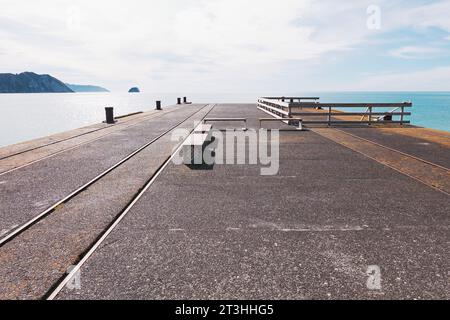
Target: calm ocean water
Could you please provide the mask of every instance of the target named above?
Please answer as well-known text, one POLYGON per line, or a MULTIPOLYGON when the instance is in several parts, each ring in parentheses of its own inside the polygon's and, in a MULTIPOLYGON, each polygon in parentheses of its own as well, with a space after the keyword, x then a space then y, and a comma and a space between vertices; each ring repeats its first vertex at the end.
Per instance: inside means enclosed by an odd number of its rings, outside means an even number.
MULTIPOLYGON (((120 115, 138 111, 145 111, 153 109, 156 100, 162 100, 163 105, 173 105, 180 94, 160 94, 142 93, 138 94, 94 93, 71 93, 69 94, 0 94, 0 146, 4 146, 100 122, 104 119, 104 107, 111 106, 115 108, 115 114, 120 115)), ((341 92, 337 93, 327 92, 309 92, 307 93, 287 93, 283 95, 319 96, 322 102, 395 102, 412 101, 413 105, 411 121, 415 125, 450 131, 450 92, 341 92)), ((280 95, 271 93, 226 94, 220 93, 212 94, 188 94, 188 99, 196 103, 235 102, 243 102, 254 103, 259 96, 280 95)))

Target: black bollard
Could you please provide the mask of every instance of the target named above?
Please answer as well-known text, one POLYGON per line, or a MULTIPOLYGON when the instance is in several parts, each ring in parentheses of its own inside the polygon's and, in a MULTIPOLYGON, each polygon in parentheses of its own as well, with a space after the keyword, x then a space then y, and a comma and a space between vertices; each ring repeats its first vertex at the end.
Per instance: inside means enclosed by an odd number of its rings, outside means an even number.
POLYGON ((162 110, 161 105, 161 101, 156 101, 156 110, 162 110))
POLYGON ((115 123, 114 116, 114 108, 112 107, 105 107, 106 117, 106 123, 109 124, 113 124, 115 123))
POLYGON ((181 98, 177 98, 177 104, 180 105, 181 103, 181 98))
POLYGON ((186 104, 187 104, 187 97, 183 97, 183 103, 186 104))

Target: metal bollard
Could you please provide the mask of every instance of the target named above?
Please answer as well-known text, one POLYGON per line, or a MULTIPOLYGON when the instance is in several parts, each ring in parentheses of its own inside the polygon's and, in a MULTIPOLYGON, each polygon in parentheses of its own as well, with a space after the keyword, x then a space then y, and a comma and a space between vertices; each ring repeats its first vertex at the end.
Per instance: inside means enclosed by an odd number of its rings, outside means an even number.
POLYGON ((183 97, 183 103, 186 104, 187 102, 187 97, 183 97))
POLYGON ((177 98, 177 104, 180 105, 181 103, 181 98, 177 98))
POLYGON ((161 105, 161 101, 156 101, 156 110, 162 110, 161 105))
POLYGON ((114 116, 114 108, 112 107, 105 107, 106 117, 106 123, 109 124, 113 124, 115 123, 114 116))

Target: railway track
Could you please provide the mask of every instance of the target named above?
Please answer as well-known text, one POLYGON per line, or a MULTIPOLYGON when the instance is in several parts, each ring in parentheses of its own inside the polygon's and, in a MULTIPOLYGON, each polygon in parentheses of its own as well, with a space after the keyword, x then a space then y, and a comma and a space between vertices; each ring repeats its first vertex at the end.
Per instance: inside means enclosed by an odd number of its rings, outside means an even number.
MULTIPOLYGON (((49 155, 27 163, 23 165, 20 165, 4 172, 0 172, 0 176, 2 176, 17 170, 24 168, 28 166, 50 158, 55 156, 78 148, 85 145, 99 140, 103 138, 116 132, 117 131, 113 131, 104 134, 98 137, 80 143, 72 147, 67 148, 50 154, 49 155)), ((6 156, 0 157, 0 161, 4 160, 9 159, 16 156, 25 154, 29 152, 34 151, 41 149, 64 142, 107 129, 112 127, 105 127, 97 129, 91 131, 63 139, 42 145, 34 148, 30 148, 16 153, 11 154, 6 156)), ((125 125, 119 129, 122 130, 136 126, 143 122, 147 120, 156 118, 165 115, 169 114, 178 110, 179 109, 165 111, 162 113, 152 114, 138 119, 138 121, 129 125, 125 125)), ((123 125, 134 120, 129 120, 121 123, 123 125)))
POLYGON ((343 130, 338 129, 334 129, 340 132, 341 132, 358 139, 372 144, 397 153, 419 161, 435 167, 439 168, 443 170, 450 171, 450 168, 445 167, 431 162, 418 157, 392 148, 381 144, 376 142, 359 136, 348 132, 343 130))
MULTIPOLYGON (((56 202, 45 210, 9 232, 0 239, 0 248, 13 240, 18 236, 49 215, 62 205, 66 203, 114 170, 125 163, 129 160, 154 143, 197 114, 209 106, 209 103, 191 114, 186 118, 174 125, 132 152, 113 165, 96 176, 63 198, 56 202)), ((203 118, 215 107, 213 105, 211 109, 203 118)))
MULTIPOLYGON (((169 156, 167 158, 150 178, 141 190, 112 222, 110 225, 102 234, 98 239, 88 250, 66 276, 63 277, 60 282, 56 284, 53 288, 51 288, 45 297, 46 300, 54 300, 57 296, 72 279, 80 269, 111 233, 124 218, 160 175, 169 164, 173 158, 179 151, 183 142, 180 142, 173 153, 169 156)), ((215 105, 213 105, 209 111, 205 115, 202 120, 206 118, 210 112, 214 109, 215 105)), ((190 130, 191 134, 195 128, 194 128, 190 130)))
MULTIPOLYGON (((446 195, 450 195, 450 169, 435 163, 423 159, 418 157, 381 144, 337 128, 330 128, 334 131, 366 144, 366 147, 361 147, 351 142, 329 134, 321 129, 311 129, 316 133, 326 138, 363 155, 390 168, 422 183, 446 195), (386 156, 371 153, 367 146, 373 146, 380 149, 386 150, 386 156), (391 156, 395 154, 395 158, 391 156)), ((324 130, 330 130, 329 127, 324 130)))

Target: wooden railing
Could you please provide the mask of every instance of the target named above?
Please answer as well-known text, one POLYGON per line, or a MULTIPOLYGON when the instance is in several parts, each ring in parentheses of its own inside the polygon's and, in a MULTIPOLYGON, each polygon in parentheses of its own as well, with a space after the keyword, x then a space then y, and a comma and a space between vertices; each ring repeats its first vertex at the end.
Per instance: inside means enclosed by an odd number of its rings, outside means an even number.
POLYGON ((312 97, 288 97, 283 99, 282 97, 269 98, 259 98, 257 104, 258 108, 270 114, 275 117, 288 120, 295 117, 302 117, 303 124, 325 124, 329 126, 337 124, 366 124, 370 125, 375 123, 380 124, 398 124, 402 125, 411 123, 405 117, 411 116, 411 112, 406 112, 407 108, 412 108, 412 102, 394 103, 319 103, 318 98, 312 97), (358 108, 366 110, 359 112, 353 110, 358 108), (382 111, 379 109, 389 109, 392 111, 382 111), (344 112, 344 110, 349 108, 350 112, 344 112), (302 100, 315 100, 306 102, 302 100), (394 120, 395 116, 399 120, 394 120))

